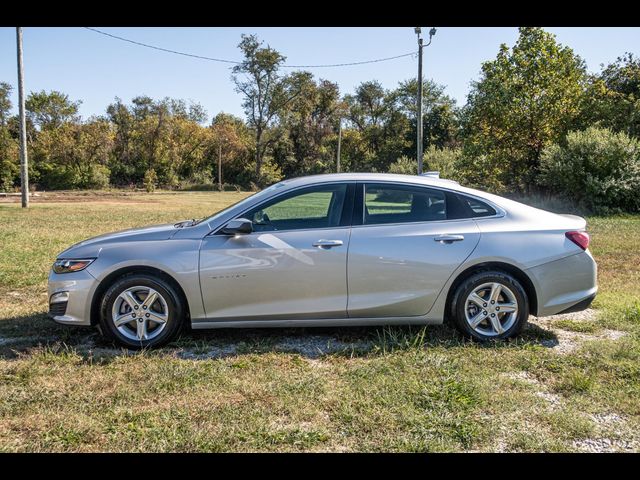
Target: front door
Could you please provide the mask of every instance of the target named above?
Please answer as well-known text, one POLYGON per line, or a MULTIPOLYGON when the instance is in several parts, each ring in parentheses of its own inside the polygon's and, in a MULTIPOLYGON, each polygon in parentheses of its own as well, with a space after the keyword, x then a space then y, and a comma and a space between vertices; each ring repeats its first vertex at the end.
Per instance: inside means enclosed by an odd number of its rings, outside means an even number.
POLYGON ((203 241, 200 256, 200 280, 205 310, 209 321, 291 319, 346 318, 347 298, 346 267, 354 183, 343 182, 300 188, 266 201, 239 216, 253 221, 254 233, 234 236, 219 234, 208 235, 203 241))

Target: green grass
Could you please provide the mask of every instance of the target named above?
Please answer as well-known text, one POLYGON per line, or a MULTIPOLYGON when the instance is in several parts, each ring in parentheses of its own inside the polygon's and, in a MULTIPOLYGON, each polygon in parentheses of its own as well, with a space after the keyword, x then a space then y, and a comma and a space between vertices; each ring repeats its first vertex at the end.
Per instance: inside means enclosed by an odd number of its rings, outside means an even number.
POLYGON ((640 231, 640 216, 589 217, 593 253, 598 261, 600 292, 595 303, 599 315, 595 321, 555 320, 550 327, 530 326, 517 341, 482 345, 464 341, 448 326, 419 328, 411 327, 231 330, 186 333, 169 347, 157 351, 127 352, 104 342, 92 329, 62 327, 46 319, 46 276, 56 254, 73 243, 94 235, 124 228, 205 216, 247 195, 227 192, 162 193, 58 196, 22 211, 17 204, 0 204, 0 451, 572 451, 577 440, 602 437, 640 443, 640 250, 636 244, 640 231), (563 356, 547 346, 561 331, 583 335, 589 339, 563 356), (316 345, 299 353, 289 346, 296 342, 316 345), (626 333, 616 340, 600 335, 610 329, 626 333), (605 426, 596 420, 604 415, 622 419, 605 426))

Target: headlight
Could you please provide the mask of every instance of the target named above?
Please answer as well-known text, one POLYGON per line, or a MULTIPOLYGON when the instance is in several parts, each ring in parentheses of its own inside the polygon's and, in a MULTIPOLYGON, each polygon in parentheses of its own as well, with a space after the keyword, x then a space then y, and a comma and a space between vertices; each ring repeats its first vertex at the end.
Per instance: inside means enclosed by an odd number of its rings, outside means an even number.
POLYGON ((68 273, 80 271, 84 269, 96 259, 90 258, 88 259, 59 259, 55 261, 52 268, 54 272, 60 274, 64 273, 68 273))

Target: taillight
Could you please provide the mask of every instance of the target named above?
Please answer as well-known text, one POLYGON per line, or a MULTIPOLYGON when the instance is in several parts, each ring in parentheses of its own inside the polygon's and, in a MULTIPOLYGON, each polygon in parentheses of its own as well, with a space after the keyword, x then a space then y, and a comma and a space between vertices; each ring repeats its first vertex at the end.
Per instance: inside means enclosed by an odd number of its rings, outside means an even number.
POLYGON ((565 233, 565 236, 574 243, 584 250, 588 248, 590 240, 588 233, 584 231, 570 231, 565 233))

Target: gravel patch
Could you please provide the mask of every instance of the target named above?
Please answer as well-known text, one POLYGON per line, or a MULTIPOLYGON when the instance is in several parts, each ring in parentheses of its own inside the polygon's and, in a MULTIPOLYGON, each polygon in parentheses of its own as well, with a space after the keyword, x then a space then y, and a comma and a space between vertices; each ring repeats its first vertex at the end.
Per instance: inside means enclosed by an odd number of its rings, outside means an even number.
POLYGON ((549 392, 544 385, 535 378, 531 376, 525 371, 521 371, 519 372, 510 372, 505 374, 506 377, 514 380, 523 382, 532 386, 536 389, 535 394, 538 397, 542 399, 548 404, 551 409, 555 409, 559 407, 561 403, 561 398, 559 395, 549 392))
POLYGON ((604 438, 597 438, 593 439, 589 438, 589 439, 578 440, 573 442, 572 446, 576 449, 582 452, 597 453, 624 452, 638 452, 638 443, 634 441, 604 438))
POLYGON ((599 337, 605 338, 613 340, 617 340, 628 335, 628 332, 625 332, 616 330, 612 330, 606 329, 599 337))
POLYGON ((372 346, 371 342, 362 341, 354 342, 343 342, 328 335, 310 335, 302 337, 286 337, 276 343, 274 349, 289 352, 298 353, 309 358, 317 358, 328 354, 346 352, 356 349, 366 349, 372 346))
MULTIPOLYGON (((359 342, 343 342, 330 335, 317 335, 297 335, 285 336, 278 338, 268 345, 268 351, 279 352, 297 353, 310 359, 317 359, 325 355, 369 348, 372 343, 363 341, 359 342)), ((179 358, 192 359, 198 359, 221 358, 247 352, 247 343, 243 341, 238 341, 209 346, 203 352, 201 348, 186 348, 178 353, 179 358)), ((259 352, 263 349, 258 345, 255 350, 259 352)))
POLYGON ((561 320, 569 320, 579 322, 595 322, 597 317, 597 312, 593 309, 588 309, 583 311, 545 317, 530 317, 529 322, 543 329, 552 331, 556 338, 543 340, 539 343, 542 345, 553 350, 557 353, 562 355, 570 353, 574 351, 583 343, 590 340, 604 339, 617 340, 627 335, 627 332, 607 329, 597 334, 591 334, 566 330, 554 326, 554 322, 561 320))
POLYGON ((226 345, 214 346, 203 352, 194 352, 193 349, 185 349, 178 352, 177 355, 179 358, 193 360, 198 360, 222 358, 236 355, 238 352, 238 344, 230 344, 226 345))

